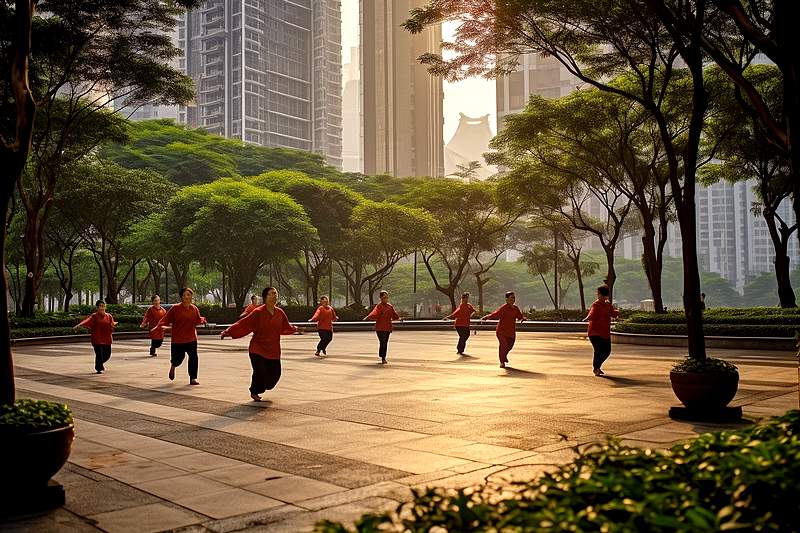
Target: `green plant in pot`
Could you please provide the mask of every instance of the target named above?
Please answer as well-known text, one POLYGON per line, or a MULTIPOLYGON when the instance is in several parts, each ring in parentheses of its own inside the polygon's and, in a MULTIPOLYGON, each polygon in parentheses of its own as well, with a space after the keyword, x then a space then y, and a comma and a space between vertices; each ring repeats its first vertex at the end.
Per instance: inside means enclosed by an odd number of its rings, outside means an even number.
POLYGON ((3 492, 13 495, 32 494, 46 487, 49 479, 63 466, 69 456, 74 435, 74 428, 72 414, 68 406, 59 403, 27 399, 20 399, 11 404, 0 404, 0 440, 3 444, 4 453, 0 457, 0 469, 3 473, 3 492))
POLYGON ((697 358, 688 357, 674 365, 670 374, 670 378, 673 390, 680 401, 689 409, 708 411, 717 411, 725 408, 735 396, 738 388, 739 373, 735 365, 727 361, 713 357, 697 358))

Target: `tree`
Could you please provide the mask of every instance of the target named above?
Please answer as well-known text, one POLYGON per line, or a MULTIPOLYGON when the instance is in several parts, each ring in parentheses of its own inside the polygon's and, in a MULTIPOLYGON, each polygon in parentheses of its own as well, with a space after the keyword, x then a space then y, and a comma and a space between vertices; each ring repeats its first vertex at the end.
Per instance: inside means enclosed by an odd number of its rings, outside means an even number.
MULTIPOLYGON (((15 0, 12 8, 7 1, 2 4, 4 18, 0 21, 0 72, 0 93, 3 97, 0 101, 0 218, 4 222, 0 247, 3 252, 3 266, 0 278, 0 294, 7 295, 8 287, 5 258, 9 204, 28 157, 30 150, 36 107, 29 82, 28 72, 31 49, 33 18, 37 4, 36 0, 15 0)), ((10 332, 7 297, 0 299, 0 404, 13 404, 15 396, 13 361, 10 343, 10 332)))
POLYGON ((456 292, 464 277, 468 274, 470 261, 476 252, 483 251, 480 245, 488 239, 499 238, 521 215, 522 211, 515 209, 501 210, 496 199, 496 185, 492 182, 479 182, 465 183, 450 179, 428 179, 411 187, 401 198, 402 203, 427 210, 434 216, 441 229, 438 239, 423 243, 421 247, 423 261, 436 289, 448 298, 454 311, 456 307, 456 292), (447 268, 447 280, 437 276, 433 268, 433 262, 442 263, 447 268))
MULTIPOLYGON (((63 295, 62 309, 67 313, 73 294, 75 260, 82 244, 82 231, 73 225, 71 216, 63 214, 58 208, 49 216, 44 232, 45 240, 45 253, 50 266, 58 279, 63 295)), ((60 205, 67 209, 71 207, 61 201, 60 205)), ((58 200, 54 202, 59 205, 58 200)))
POLYGON ((290 259, 300 252, 303 243, 317 238, 316 232, 302 208, 286 194, 271 192, 244 182, 227 179, 222 179, 209 184, 189 186, 176 193, 175 205, 186 211, 191 218, 191 222, 183 228, 184 244, 186 250, 203 265, 218 268, 228 278, 237 307, 242 307, 259 271, 270 262, 290 259))
POLYGON ((74 0, 69 2, 46 2, 42 4, 43 16, 34 19, 33 38, 37 44, 32 50, 31 69, 34 96, 38 109, 31 160, 17 189, 26 212, 26 264, 27 272, 23 314, 31 315, 46 264, 43 248, 43 231, 62 168, 90 152, 103 140, 123 140, 124 134, 113 108, 131 109, 144 103, 186 103, 194 97, 191 79, 167 65, 179 52, 168 37, 183 6, 196 4, 192 0, 166 3, 155 0, 133 0, 99 3, 92 0, 74 0))
POLYGON ((483 167, 479 161, 469 161, 466 165, 462 164, 458 164, 455 166, 459 169, 451 174, 458 177, 467 182, 475 180, 478 176, 478 171, 483 167))
POLYGON ((302 247, 304 263, 297 256, 295 259, 306 280, 306 286, 310 287, 312 300, 318 302, 320 282, 331 266, 331 256, 342 243, 345 237, 344 231, 348 226, 353 209, 362 198, 343 186, 318 179, 314 179, 300 172, 294 171, 271 171, 249 179, 248 183, 275 191, 286 193, 302 206, 317 231, 318 240, 304 242, 302 247))
POLYGON ((353 304, 357 307, 363 307, 363 297, 366 286, 370 305, 374 304, 375 291, 399 261, 414 251, 439 238, 439 229, 434 217, 425 210, 387 202, 376 202, 369 200, 363 200, 353 209, 343 243, 333 258, 339 265, 348 285, 353 304))
POLYGON ((106 286, 106 298, 109 303, 117 303, 120 291, 130 274, 137 259, 124 244, 134 225, 152 213, 174 193, 174 186, 159 174, 151 171, 125 169, 113 163, 97 161, 87 161, 82 164, 74 165, 65 181, 64 191, 59 196, 57 206, 70 220, 74 227, 79 229, 84 246, 91 251, 101 268, 106 286))
POLYGON ((222 177, 253 176, 272 170, 292 169, 316 178, 327 178, 338 174, 336 170, 326 164, 322 155, 306 151, 284 148, 268 148, 212 134, 200 129, 194 129, 167 119, 131 122, 128 126, 129 143, 109 143, 102 147, 101 155, 114 161, 127 168, 148 168, 158 171, 172 181, 180 185, 207 183, 222 177))
POLYGON ((567 5, 559 0, 532 0, 524 2, 495 2, 491 0, 431 0, 427 6, 413 10, 404 27, 416 33, 428 25, 450 20, 457 21, 456 42, 444 44, 444 49, 455 53, 446 59, 436 54, 425 54, 420 58, 432 72, 453 80, 480 74, 492 76, 512 71, 521 53, 540 53, 554 58, 584 83, 637 103, 650 113, 656 125, 664 148, 667 171, 681 234, 684 275, 683 301, 687 322, 689 357, 706 359, 700 302, 700 279, 697 253, 695 209, 696 174, 700 161, 699 147, 709 96, 704 77, 703 30, 708 13, 704 2, 678 2, 688 14, 681 33, 671 24, 663 23, 654 0, 576 0, 567 5), (688 86, 685 97, 686 113, 674 118, 665 105, 664 95, 680 72, 687 72, 688 86), (614 86, 610 80, 623 73, 629 73, 637 83, 629 88, 614 86))
MULTIPOLYGON (((714 183, 721 180, 730 182, 753 181, 757 200, 753 205, 753 213, 760 213, 765 220, 775 252, 774 261, 778 296, 781 307, 796 307, 796 300, 790 277, 790 260, 788 252, 789 240, 798 227, 796 220, 792 223, 780 215, 780 205, 793 194, 790 178, 790 161, 784 152, 768 141, 762 128, 752 120, 742 120, 741 111, 736 103, 733 88, 727 102, 723 98, 713 104, 721 109, 708 132, 709 141, 720 145, 719 156, 722 162, 707 165, 702 172, 702 178, 705 183, 714 183)), ((764 98, 765 104, 773 108, 780 107, 780 81, 775 68, 764 66, 753 66, 744 74, 764 98)))
POLYGON ((478 242, 474 250, 472 260, 474 264, 472 270, 478 292, 478 307, 479 313, 484 314, 484 287, 493 279, 486 275, 494 268, 501 256, 510 250, 516 249, 521 237, 520 224, 516 222, 510 225, 506 224, 499 219, 488 224, 482 238, 478 242))

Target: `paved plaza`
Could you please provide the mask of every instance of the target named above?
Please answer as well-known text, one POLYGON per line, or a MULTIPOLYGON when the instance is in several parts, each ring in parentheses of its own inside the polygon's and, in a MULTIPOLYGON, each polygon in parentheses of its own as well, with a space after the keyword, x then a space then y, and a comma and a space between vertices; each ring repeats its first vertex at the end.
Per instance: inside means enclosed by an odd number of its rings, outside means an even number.
MULTIPOLYGON (((87 343, 20 347, 15 350, 18 396, 68 402, 76 418, 76 436, 69 462, 56 477, 66 488, 66 507, 45 516, 0 524, 2 531, 216 531, 305 531, 321 518, 350 521, 365 512, 392 509, 410 496, 409 488, 431 485, 458 488, 480 483, 530 478, 573 457, 572 447, 615 435, 635 446, 661 447, 722 426, 674 422, 666 416, 668 406, 677 404, 669 384, 668 371, 683 349, 617 344, 601 378, 592 375, 590 344, 580 333, 520 333, 507 369, 498 368, 495 335, 482 331, 470 338, 467 358, 455 355, 456 332, 397 332, 391 336, 388 365, 377 365, 377 340, 372 332, 337 333, 325 359, 314 357, 315 333, 283 338, 283 379, 261 404, 249 401, 248 339, 220 341, 218 337, 200 336, 200 386, 189 386, 185 365, 179 368, 174 383, 167 380, 169 345, 162 347, 157 358, 149 358, 147 339, 116 342, 105 375, 94 375, 92 347, 87 343)), ((739 365, 741 381, 734 405, 741 405, 750 420, 780 414, 798 406, 797 365, 792 352, 709 350, 710 355, 724 357, 739 365)))

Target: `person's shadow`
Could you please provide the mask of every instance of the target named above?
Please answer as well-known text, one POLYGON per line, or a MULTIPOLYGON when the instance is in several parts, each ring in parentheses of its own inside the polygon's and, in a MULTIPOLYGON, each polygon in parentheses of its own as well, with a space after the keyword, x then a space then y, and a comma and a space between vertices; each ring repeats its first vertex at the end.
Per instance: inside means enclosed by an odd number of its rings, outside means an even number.
POLYGON ((629 378, 604 374, 597 377, 610 381, 617 386, 641 386, 657 384, 661 383, 661 381, 655 380, 650 380, 629 378))
POLYGON ((507 366, 503 369, 505 372, 504 376, 511 377, 515 377, 527 379, 537 379, 545 377, 544 374, 516 368, 507 366))

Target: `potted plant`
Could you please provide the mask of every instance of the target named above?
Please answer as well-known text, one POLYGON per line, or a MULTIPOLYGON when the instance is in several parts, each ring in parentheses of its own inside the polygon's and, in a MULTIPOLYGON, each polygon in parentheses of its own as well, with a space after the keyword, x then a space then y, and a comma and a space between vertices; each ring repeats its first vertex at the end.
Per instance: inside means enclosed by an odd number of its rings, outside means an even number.
POLYGON ((64 501, 63 491, 59 485, 55 491, 48 490, 48 481, 64 464, 69 456, 74 435, 72 413, 65 404, 27 399, 20 399, 11 404, 0 405, 0 440, 4 452, 0 458, 0 469, 3 473, 2 487, 4 514, 15 514, 40 510, 63 505, 64 501))
POLYGON ((735 396, 738 388, 739 375, 737 367, 731 363, 717 358, 709 357, 698 359, 688 357, 675 364, 670 373, 670 378, 673 390, 678 399, 689 409, 699 411, 711 412, 720 411, 726 407, 735 396))

